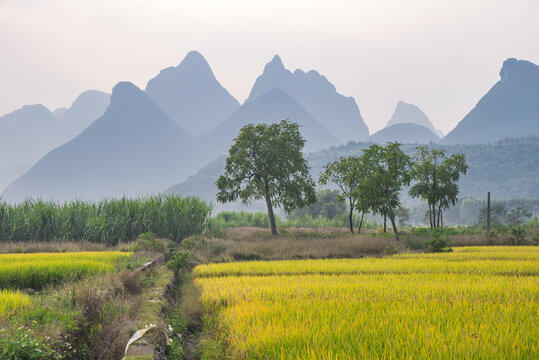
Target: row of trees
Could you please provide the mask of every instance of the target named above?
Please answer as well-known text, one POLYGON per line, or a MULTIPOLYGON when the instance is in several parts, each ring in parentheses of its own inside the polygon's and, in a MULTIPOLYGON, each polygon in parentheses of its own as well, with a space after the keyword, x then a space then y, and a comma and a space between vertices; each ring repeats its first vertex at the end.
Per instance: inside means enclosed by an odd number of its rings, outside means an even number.
MULTIPOLYGON (((353 232, 353 212, 358 211, 361 215, 358 232, 360 231, 365 213, 378 214, 390 220, 397 241, 398 233, 395 217, 401 207, 400 192, 414 181, 408 193, 413 197, 418 197, 428 202, 431 229, 443 225, 443 210, 456 203, 458 194, 458 180, 468 169, 464 155, 460 154, 447 157, 443 150, 430 150, 423 146, 418 147, 416 157, 410 157, 401 150, 400 144, 395 142, 385 146, 373 145, 363 151, 362 156, 348 156, 327 164, 319 179, 321 186, 333 182, 340 190, 339 197, 348 203, 350 232, 353 232)), ((221 202, 240 200, 245 204, 258 199, 265 198, 273 236, 277 234, 273 206, 281 206, 286 213, 316 203, 315 185, 310 175, 307 162, 303 156, 302 150, 305 142, 300 133, 298 124, 284 120, 276 124, 250 124, 242 128, 226 159, 225 172, 216 183, 218 190, 217 199, 221 202)))
MULTIPOLYGON (((342 198, 347 200, 349 207, 350 231, 353 232, 352 216, 354 211, 358 211, 361 215, 361 220, 366 213, 380 214, 384 219, 389 218, 397 241, 398 235, 395 219, 397 212, 401 209, 400 192, 414 181, 408 192, 411 197, 417 197, 427 202, 428 206, 428 213, 431 229, 443 226, 443 210, 456 203, 459 191, 458 182, 462 174, 466 174, 468 168, 464 154, 458 154, 447 157, 443 150, 429 149, 424 146, 418 146, 415 157, 408 156, 401 149, 399 144, 395 142, 384 146, 372 145, 359 156, 342 157, 337 161, 328 163, 320 177, 319 182, 324 185, 330 182, 336 185, 340 189, 342 198)), ((361 230, 361 222, 357 231, 361 230)))

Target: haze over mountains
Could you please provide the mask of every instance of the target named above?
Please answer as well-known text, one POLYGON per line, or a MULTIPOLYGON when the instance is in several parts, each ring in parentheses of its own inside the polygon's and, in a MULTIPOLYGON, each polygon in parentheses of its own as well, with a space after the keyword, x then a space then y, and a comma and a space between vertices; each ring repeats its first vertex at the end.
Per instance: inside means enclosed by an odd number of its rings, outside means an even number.
POLYGON ((198 51, 191 51, 177 67, 171 67, 161 70, 157 76, 149 81, 145 91, 161 108, 167 115, 193 136, 199 136, 213 128, 240 107, 239 102, 218 82, 205 58, 198 51))
POLYGON ((423 111, 416 105, 399 101, 391 118, 386 126, 389 127, 396 124, 403 123, 414 123, 425 127, 435 134, 441 139, 444 135, 440 130, 435 129, 431 121, 423 111))
MULTIPOLYGON (((60 200, 76 198, 97 200, 106 197, 128 195, 133 196, 163 191, 173 184, 178 184, 211 162, 216 170, 214 160, 226 154, 242 126, 251 123, 271 123, 286 119, 297 122, 306 141, 305 152, 319 151, 352 140, 378 142, 398 141, 402 143, 435 143, 439 141, 435 127, 425 114, 415 105, 399 102, 387 126, 370 137, 355 100, 341 95, 327 79, 316 71, 286 70, 280 58, 276 55, 256 80, 247 101, 241 106, 219 83, 201 53, 193 51, 178 66, 165 69, 149 81, 145 92, 128 82, 119 83, 114 89, 112 96, 95 90, 82 93, 69 108, 56 109, 53 113, 41 105, 27 106, 0 118, 0 190, 27 169, 43 156, 40 161, 10 185, 2 195, 5 200, 18 201, 28 196, 60 200)), ((501 72, 502 79, 490 90, 470 113, 441 143, 461 143, 490 142, 512 136, 539 134, 539 75, 537 66, 529 62, 510 59, 505 62, 501 72)), ((193 181, 201 182, 201 176, 196 175, 193 181)))
POLYGON ((454 129, 442 139, 442 144, 485 143, 492 142, 507 137, 518 137, 539 134, 539 66, 527 61, 512 58, 505 61, 500 72, 500 79, 454 129))
POLYGON ((292 96, 300 105, 343 143, 352 140, 362 140, 368 137, 369 131, 361 116, 360 111, 353 97, 346 97, 338 93, 335 87, 323 76, 313 69, 307 73, 297 68, 293 73, 285 68, 279 56, 275 55, 271 62, 266 65, 262 75, 258 77, 246 102, 252 101, 273 89, 280 89, 292 96))
POLYGON ((386 127, 370 136, 369 141, 376 143, 384 144, 390 142, 396 141, 402 144, 425 144, 438 142, 441 138, 436 134, 441 133, 435 129, 430 120, 421 109, 417 106, 399 101, 393 114, 386 127))
POLYGON ((49 153, 27 172, 15 181, 4 191, 3 196, 8 200, 20 200, 28 196, 54 200, 85 199, 98 199, 110 196, 124 195, 134 196, 159 192, 172 182, 190 172, 192 164, 186 155, 193 146, 194 139, 169 118, 144 92, 129 82, 121 82, 113 88, 110 105, 103 116, 96 120, 76 138, 49 153))

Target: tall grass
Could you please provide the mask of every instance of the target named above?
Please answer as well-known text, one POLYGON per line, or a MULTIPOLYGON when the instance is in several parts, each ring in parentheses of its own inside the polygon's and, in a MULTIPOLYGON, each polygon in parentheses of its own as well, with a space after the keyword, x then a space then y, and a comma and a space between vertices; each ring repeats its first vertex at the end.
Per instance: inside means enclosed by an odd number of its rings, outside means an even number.
MULTIPOLYGON (((246 212, 222 211, 210 220, 211 227, 215 229, 242 227, 249 227, 270 228, 268 214, 260 212, 252 213, 246 212)), ((276 215, 276 223, 278 227, 305 227, 309 228, 326 227, 349 227, 348 214, 341 214, 332 219, 329 219, 321 216, 316 218, 306 215, 293 219, 288 219, 284 220, 276 215)), ((378 227, 377 223, 365 219, 362 224, 362 228, 367 229, 374 229, 378 227)), ((356 227, 360 222, 360 215, 354 214, 353 222, 356 227)))
POLYGON ((130 241, 136 238, 140 233, 151 232, 161 237, 179 240, 192 235, 201 233, 205 229, 212 206, 194 197, 182 197, 175 195, 159 195, 132 199, 125 198, 92 202, 73 201, 62 204, 29 199, 19 204, 8 204, 0 201, 0 241, 59 241, 63 240, 84 241, 114 245, 120 242, 130 241))

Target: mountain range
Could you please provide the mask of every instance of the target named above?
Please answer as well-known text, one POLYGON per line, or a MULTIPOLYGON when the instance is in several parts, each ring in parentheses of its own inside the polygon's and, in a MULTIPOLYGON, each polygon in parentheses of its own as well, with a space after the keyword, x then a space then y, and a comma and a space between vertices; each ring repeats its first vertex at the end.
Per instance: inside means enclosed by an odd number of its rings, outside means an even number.
POLYGON ((96 120, 74 139, 50 152, 33 166, 30 170, 16 180, 4 191, 3 196, 7 201, 19 201, 28 196, 59 201, 77 198, 91 200, 120 195, 134 196, 159 192, 170 183, 182 178, 192 170, 191 158, 186 155, 194 144, 194 139, 165 114, 149 96, 129 82, 121 82, 113 88, 109 107, 104 114, 96 120))
POLYGON ((257 78, 246 103, 252 101, 273 89, 279 89, 287 93, 292 97, 309 113, 315 118, 327 129, 336 136, 338 140, 342 143, 352 140, 362 140, 367 138, 369 134, 368 128, 364 122, 354 98, 341 95, 336 90, 335 86, 324 77, 314 70, 307 72, 297 69, 293 73, 285 68, 280 57, 276 54, 270 63, 265 65, 263 73, 257 78))
MULTIPOLYGON (((172 185, 186 182, 169 190, 182 192, 215 178, 214 174, 203 179, 202 175, 211 173, 204 166, 210 162, 215 170, 220 167, 214 160, 223 157, 242 127, 249 123, 269 123, 287 119, 300 123, 300 130, 307 141, 305 148, 311 158, 322 150, 329 151, 348 141, 355 143, 398 141, 402 143, 439 143, 438 132, 425 114, 415 105, 399 102, 386 128, 370 136, 355 100, 340 94, 324 76, 315 71, 287 70, 278 55, 270 61, 256 80, 246 101, 241 105, 217 80, 206 60, 199 52, 191 51, 178 66, 164 69, 146 85, 145 92, 128 82, 121 82, 112 90, 112 96, 98 91, 83 92, 69 108, 59 108, 52 112, 41 105, 29 105, 0 118, 0 190, 11 181, 1 197, 11 201, 21 200, 28 196, 59 200, 76 198, 93 199, 123 195, 133 196, 163 191, 172 185)), ((479 102, 451 133, 441 140, 441 144, 491 142, 510 136, 517 137, 539 133, 539 67, 527 61, 507 59, 500 73, 501 79, 479 102)))
POLYGON ((159 74, 148 82, 145 91, 161 108, 164 112, 180 126, 193 136, 199 136, 212 129, 229 116, 240 107, 239 102, 218 82, 205 58, 198 51, 191 51, 177 67, 171 67, 161 70, 159 74))

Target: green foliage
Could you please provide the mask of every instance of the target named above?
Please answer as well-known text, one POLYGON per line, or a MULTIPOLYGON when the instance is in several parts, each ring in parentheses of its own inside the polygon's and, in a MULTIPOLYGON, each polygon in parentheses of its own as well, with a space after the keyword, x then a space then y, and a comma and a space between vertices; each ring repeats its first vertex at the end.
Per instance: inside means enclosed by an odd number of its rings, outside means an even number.
POLYGON ((426 252, 436 253, 441 252, 452 252, 452 248, 448 248, 449 239, 443 234, 433 231, 431 239, 423 243, 423 247, 426 252))
POLYGON ((11 334, 7 334, 5 330, 0 330, 0 358, 4 360, 42 360, 61 359, 62 357, 60 353, 56 350, 42 338, 33 338, 31 330, 22 331, 11 334))
POLYGON ((349 207, 349 212, 348 219, 350 231, 353 233, 353 211, 356 209, 362 213, 369 211, 369 204, 362 195, 366 193, 357 188, 365 181, 366 173, 360 157, 347 156, 349 157, 342 157, 337 161, 331 162, 326 164, 323 171, 320 175, 319 182, 322 186, 328 183, 333 183, 339 188, 340 192, 339 197, 342 201, 347 200, 349 207))
POLYGON ((395 210, 395 215, 398 220, 399 226, 404 227, 408 222, 410 218, 410 210, 406 208, 401 206, 395 210))
MULTIPOLYGON (((217 229, 241 227, 249 227, 270 228, 270 221, 267 213, 255 212, 254 213, 241 211, 242 212, 226 211, 218 213, 218 214, 210 220, 210 229, 217 229)), ((275 214, 276 223, 279 225, 283 223, 281 219, 275 214)))
POLYGON ((172 339, 171 343, 166 345, 166 347, 165 354, 167 359, 174 360, 179 360, 183 359, 184 352, 183 349, 181 342, 177 338, 173 338, 175 339, 172 339))
POLYGON ((313 203, 316 201, 314 185, 309 172, 309 168, 302 152, 305 142, 300 133, 298 124, 284 120, 277 124, 250 124, 243 127, 229 151, 229 155, 226 160, 225 173, 219 177, 216 183, 218 189, 217 200, 221 202, 228 202, 240 199, 244 205, 254 200, 265 198, 268 208, 268 213, 272 227, 272 234, 277 234, 273 214, 273 206, 280 206, 287 213, 313 203))
POLYGON ((442 220, 442 211, 449 208, 450 205, 455 205, 457 201, 459 192, 459 187, 458 183, 461 175, 465 175, 468 169, 466 162, 466 156, 462 154, 457 154, 447 157, 444 150, 430 149, 424 146, 418 146, 416 156, 416 164, 413 171, 413 176, 416 183, 409 189, 409 195, 413 197, 418 197, 427 202, 428 206, 428 216, 431 228, 436 228, 441 226, 442 220))
POLYGON ((515 226, 511 228, 511 235, 509 238, 510 245, 526 245, 527 243, 525 237, 527 234, 526 230, 521 226, 515 226))
MULTIPOLYGON (((260 213, 236 212, 226 211, 218 214, 210 220, 210 229, 213 235, 219 233, 221 229, 241 227, 247 227, 270 228, 269 219, 267 213, 260 213)), ((294 218, 283 220, 276 216, 276 224, 280 227, 305 227, 309 228, 326 227, 348 227, 348 215, 344 213, 334 217, 333 219, 329 219, 323 216, 315 217, 308 215, 301 216, 294 218)), ((363 228, 374 229, 379 226, 374 222, 365 220, 363 223, 363 228)), ((359 223, 361 217, 357 214, 353 214, 353 223, 359 223)))
POLYGON ((511 225, 517 225, 525 223, 528 218, 530 218, 532 214, 524 208, 520 206, 517 206, 509 211, 506 216, 505 219, 506 223, 510 224, 511 225))
POLYGON ((186 270, 189 264, 189 253, 180 251, 179 251, 172 253, 168 262, 167 263, 167 267, 172 270, 176 273, 181 273, 186 270))
POLYGON ((308 215, 312 218, 322 217, 331 220, 340 215, 346 212, 346 206, 343 200, 339 195, 339 191, 335 190, 323 189, 325 190, 318 191, 316 196, 317 200, 315 203, 295 211, 291 214, 290 218, 294 219, 308 215))
POLYGON ((142 251, 162 253, 168 253, 168 245, 166 240, 158 238, 156 235, 150 232, 147 232, 140 235, 134 243, 132 244, 131 249, 133 251, 142 251))
POLYGON ((205 229, 211 210, 210 205, 196 198, 173 195, 159 195, 134 199, 125 198, 112 200, 106 200, 96 203, 78 201, 68 202, 62 204, 37 200, 27 200, 19 204, 13 205, 0 202, 0 241, 32 241, 41 242, 66 240, 79 241, 86 241, 113 245, 134 240, 140 233, 151 232, 162 238, 172 239, 178 241, 191 235, 200 233, 205 229))
POLYGON ((372 212, 389 217, 392 224, 395 237, 398 241, 398 234, 395 221, 395 210, 401 205, 400 200, 400 192, 404 186, 409 185, 412 178, 411 167, 412 169, 412 159, 401 150, 399 143, 393 142, 384 147, 377 145, 372 145, 366 149, 361 157, 361 163, 364 168, 365 175, 361 184, 357 187, 358 195, 372 212))

